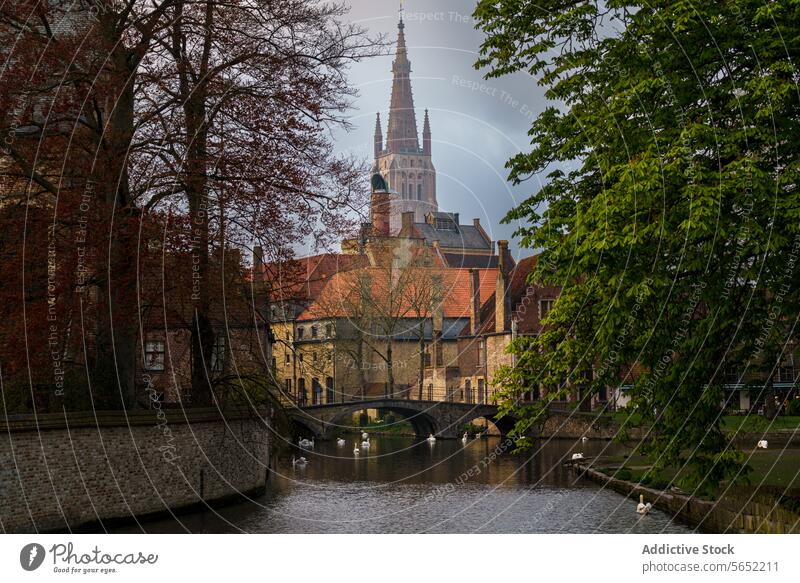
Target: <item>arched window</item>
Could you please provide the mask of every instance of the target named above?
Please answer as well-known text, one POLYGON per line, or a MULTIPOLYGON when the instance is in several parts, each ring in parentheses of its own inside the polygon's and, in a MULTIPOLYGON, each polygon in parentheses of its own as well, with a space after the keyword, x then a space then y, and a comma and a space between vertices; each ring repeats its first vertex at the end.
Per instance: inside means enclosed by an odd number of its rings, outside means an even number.
POLYGON ((418 183, 417 196, 418 200, 422 200, 423 194, 423 187, 421 183, 419 185, 418 183))
POLYGON ((402 186, 402 197, 405 198, 406 198, 407 192, 407 185, 404 181, 403 183, 402 186))

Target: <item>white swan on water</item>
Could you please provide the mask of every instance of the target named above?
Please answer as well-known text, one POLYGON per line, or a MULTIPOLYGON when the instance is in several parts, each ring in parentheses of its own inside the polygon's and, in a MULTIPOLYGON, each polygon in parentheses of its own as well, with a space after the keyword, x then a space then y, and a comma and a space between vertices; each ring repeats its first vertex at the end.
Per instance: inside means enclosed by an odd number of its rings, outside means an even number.
POLYGON ((368 433, 366 432, 362 432, 362 438, 363 440, 367 440, 368 438, 368 433))
POLYGON ((432 434, 431 433, 427 439, 427 441, 430 443, 435 443, 436 441, 436 437, 432 434))
POLYGON ((465 432, 462 437, 462 444, 466 444, 468 439, 468 437, 467 432, 465 432))
POLYGON ((582 442, 584 443, 588 442, 588 438, 587 436, 583 436, 581 439, 582 442))
POLYGON ((366 438, 363 442, 362 440, 361 447, 364 449, 369 449, 370 445, 369 438, 366 438))
POLYGON ((300 439, 298 443, 300 447, 305 448, 314 448, 314 437, 310 440, 304 439, 300 439))
POLYGON ((640 494, 639 502, 635 511, 639 514, 648 514, 652 507, 652 503, 644 503, 644 496, 640 494))
POLYGON ((580 460, 584 459, 584 455, 581 453, 573 453, 571 459, 574 460, 580 460))
POLYGON ((337 446, 341 447, 345 445, 345 440, 341 438, 338 438, 337 441, 337 446))
POLYGON ((359 455, 360 453, 358 442, 357 443, 356 441, 355 446, 353 451, 354 455, 359 455))
POLYGON ((764 449, 768 449, 768 441, 766 440, 759 440, 757 446, 757 448, 764 449))
POLYGON ((305 457, 301 457, 297 460, 293 455, 292 462, 293 467, 297 467, 302 468, 306 466, 308 462, 305 457))

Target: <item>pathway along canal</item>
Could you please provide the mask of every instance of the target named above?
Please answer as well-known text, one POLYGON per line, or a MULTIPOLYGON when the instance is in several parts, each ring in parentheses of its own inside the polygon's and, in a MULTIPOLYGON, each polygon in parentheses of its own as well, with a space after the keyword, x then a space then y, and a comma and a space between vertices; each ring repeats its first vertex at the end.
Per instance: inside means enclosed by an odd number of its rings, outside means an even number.
POLYGON ((612 454, 620 450, 618 445, 596 441, 583 444, 561 439, 540 443, 538 452, 521 455, 502 454, 504 442, 499 438, 470 439, 465 446, 460 440, 439 440, 434 443, 406 437, 371 436, 369 450, 355 457, 353 452, 356 436, 350 435, 341 448, 334 442, 317 442, 314 450, 294 453, 310 460, 305 468, 292 467, 291 462, 281 464, 271 481, 268 493, 250 502, 114 529, 118 532, 170 533, 174 532, 327 533, 636 533, 684 533, 692 530, 657 509, 645 516, 635 514, 636 502, 578 477, 561 463, 573 451, 582 451, 587 458, 596 453, 612 454))

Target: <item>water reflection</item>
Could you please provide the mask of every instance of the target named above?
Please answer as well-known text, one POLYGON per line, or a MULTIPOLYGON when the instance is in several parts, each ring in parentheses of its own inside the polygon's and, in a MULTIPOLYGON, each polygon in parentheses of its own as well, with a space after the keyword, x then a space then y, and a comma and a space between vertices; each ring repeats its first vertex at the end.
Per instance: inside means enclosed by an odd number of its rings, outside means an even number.
MULTIPOLYGON (((576 445, 568 441, 549 441, 527 455, 513 455, 499 438, 469 440, 465 447, 460 440, 439 440, 434 443, 408 438, 371 436, 369 449, 354 456, 353 449, 361 436, 350 436, 343 447, 333 442, 317 443, 315 449, 301 453, 310 461, 303 470, 288 463, 280 466, 266 495, 250 503, 144 524, 146 532, 360 533, 399 533, 422 532, 453 533, 486 532, 514 533, 603 532, 689 532, 689 528, 673 522, 667 515, 657 510, 644 517, 635 514, 635 502, 580 478, 562 465, 576 447, 588 457, 603 452, 607 454, 620 447, 603 441, 576 445)), ((130 527, 118 530, 133 533, 142 529, 130 527)))

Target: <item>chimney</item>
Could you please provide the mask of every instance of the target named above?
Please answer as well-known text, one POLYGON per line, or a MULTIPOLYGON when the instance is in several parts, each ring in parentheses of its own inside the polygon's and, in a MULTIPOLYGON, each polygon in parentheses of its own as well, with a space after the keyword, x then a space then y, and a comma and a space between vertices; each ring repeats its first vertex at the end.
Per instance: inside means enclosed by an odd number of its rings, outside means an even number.
POLYGON ((443 293, 442 276, 435 273, 432 277, 432 334, 431 357, 431 362, 433 369, 443 365, 442 340, 442 335, 444 314, 443 303, 444 302, 443 293))
POLYGON ((469 270, 470 280, 470 330, 472 335, 476 335, 480 326, 480 308, 481 304, 480 291, 480 274, 479 270, 473 268, 469 270))
POLYGON ((384 179, 378 172, 372 175, 371 183, 372 191, 370 204, 371 220, 374 233, 379 236, 388 236, 390 231, 390 222, 391 200, 388 187, 384 179))
POLYGON ((263 282, 265 278, 265 268, 263 258, 263 250, 261 246, 254 246, 253 251, 253 282, 263 282))
POLYGON ((495 298, 495 332, 500 333, 504 332, 506 328, 507 304, 507 289, 508 285, 507 276, 509 267, 508 260, 508 241, 501 240, 497 242, 498 248, 498 271, 496 283, 495 298))
POLYGON ((401 216, 402 224, 402 230, 406 236, 413 236, 412 229, 413 231, 414 217, 415 213, 412 211, 408 212, 403 212, 401 216))

